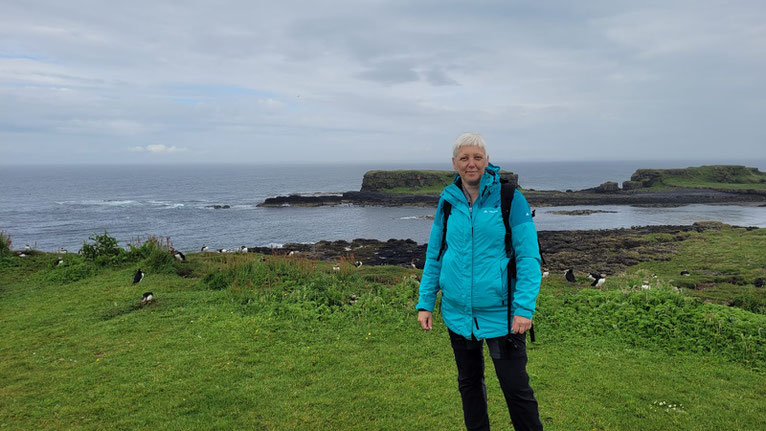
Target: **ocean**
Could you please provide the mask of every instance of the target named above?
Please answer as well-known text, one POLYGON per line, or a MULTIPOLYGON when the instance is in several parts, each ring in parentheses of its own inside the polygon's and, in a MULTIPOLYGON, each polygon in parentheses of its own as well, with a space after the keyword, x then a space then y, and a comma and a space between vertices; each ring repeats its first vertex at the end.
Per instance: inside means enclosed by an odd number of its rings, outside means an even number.
MULTIPOLYGON (((39 250, 54 251, 62 247, 75 252, 90 235, 106 231, 123 245, 150 235, 169 237, 176 248, 186 251, 198 250, 204 244, 212 249, 279 245, 289 242, 309 243, 324 240, 367 238, 383 240, 411 238, 421 244, 427 241, 435 208, 351 206, 261 208, 256 205, 268 197, 297 193, 304 194, 337 193, 360 189, 364 172, 374 169, 452 169, 450 164, 416 164, 274 165, 25 166, 0 166, 0 230, 11 235, 15 250, 27 243, 39 250), (229 205, 228 209, 214 209, 212 205, 229 205)), ((697 221, 716 220, 733 225, 766 227, 766 208, 720 205, 689 205, 676 208, 639 208, 627 206, 551 207, 537 208, 535 220, 538 230, 600 229, 663 224, 690 224, 697 221), (580 216, 558 215, 552 212, 563 209, 598 209, 612 212, 580 216)), ((637 168, 673 168, 711 164, 711 162, 621 161, 617 162, 538 162, 496 163, 503 168, 519 174, 519 182, 525 188, 562 190, 594 187, 606 181, 624 182, 637 168)), ((751 160, 743 164, 764 170, 766 160, 751 160)))

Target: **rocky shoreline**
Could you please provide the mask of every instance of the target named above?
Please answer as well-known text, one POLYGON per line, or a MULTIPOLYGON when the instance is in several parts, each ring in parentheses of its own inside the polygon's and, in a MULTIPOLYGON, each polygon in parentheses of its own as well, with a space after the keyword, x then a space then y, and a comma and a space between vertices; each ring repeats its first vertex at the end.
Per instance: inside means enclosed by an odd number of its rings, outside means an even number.
MULTIPOLYGON (((709 189, 693 189, 675 188, 666 190, 656 191, 631 190, 606 193, 599 193, 588 190, 573 191, 569 192, 528 190, 523 191, 530 205, 538 207, 557 206, 607 205, 666 206, 677 206, 689 204, 719 204, 742 205, 766 204, 766 195, 754 191, 728 192, 709 189)), ((295 195, 272 197, 257 205, 261 207, 347 205, 378 206, 414 206, 435 207, 439 199, 439 194, 422 194, 418 195, 350 191, 337 195, 311 196, 295 195)))
MULTIPOLYGON (((646 206, 673 206, 696 204, 766 205, 766 190, 760 185, 766 182, 766 174, 755 169, 738 166, 706 166, 706 167, 669 170, 638 169, 631 177, 631 181, 624 181, 622 188, 615 182, 608 181, 594 188, 572 191, 522 189, 531 206, 629 205, 646 206), (696 175, 699 181, 691 187, 688 182, 676 183, 672 181, 687 180, 696 175)), ((343 205, 404 206, 436 206, 439 199, 439 191, 454 178, 454 172, 448 171, 369 171, 364 176, 361 190, 321 195, 293 195, 272 197, 257 205, 263 207, 343 205)), ((501 172, 502 176, 514 184, 518 184, 518 176, 511 172, 501 172)))
MULTIPOLYGON (((610 275, 622 272, 625 268, 643 261, 658 260, 668 260, 682 242, 690 237, 690 233, 720 228, 726 225, 716 222, 710 222, 681 226, 663 225, 604 230, 540 231, 539 236, 545 261, 545 267, 550 271, 565 271, 568 267, 583 272, 598 272, 610 275), (666 234, 649 240, 646 234, 666 234)), ((301 244, 289 243, 280 248, 256 247, 248 248, 249 252, 297 257, 354 264, 358 261, 365 265, 394 265, 423 268, 427 244, 419 244, 410 239, 392 239, 385 241, 366 239, 356 239, 352 241, 321 241, 314 244, 301 244)))

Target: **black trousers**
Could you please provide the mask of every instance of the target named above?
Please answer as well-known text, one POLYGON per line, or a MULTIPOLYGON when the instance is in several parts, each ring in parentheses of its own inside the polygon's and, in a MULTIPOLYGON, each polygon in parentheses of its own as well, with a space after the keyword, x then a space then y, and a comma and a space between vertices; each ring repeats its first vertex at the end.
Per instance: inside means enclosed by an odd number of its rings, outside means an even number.
MULTIPOLYGON (((498 379, 507 404, 513 426, 516 431, 529 430, 543 430, 539 417, 538 406, 526 370, 527 357, 526 352, 526 334, 514 334, 512 343, 508 342, 505 337, 492 338, 486 340, 498 379)), ((458 371, 458 385, 461 396, 465 423, 467 430, 490 430, 487 409, 487 399, 484 375, 483 341, 479 341, 474 338, 469 339, 454 333, 450 329, 449 333, 458 371)))

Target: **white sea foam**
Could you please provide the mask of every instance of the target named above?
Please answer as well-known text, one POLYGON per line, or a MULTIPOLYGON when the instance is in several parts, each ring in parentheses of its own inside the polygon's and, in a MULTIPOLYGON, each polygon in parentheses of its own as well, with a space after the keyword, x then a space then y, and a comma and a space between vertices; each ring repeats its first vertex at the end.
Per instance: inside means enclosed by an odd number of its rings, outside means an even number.
POLYGON ((56 201, 57 204, 62 205, 72 205, 95 206, 121 206, 140 205, 140 202, 133 200, 72 200, 68 201, 56 201))
POLYGON ((399 217, 400 220, 407 220, 426 219, 433 219, 433 216, 429 215, 418 215, 416 216, 407 216, 399 217))

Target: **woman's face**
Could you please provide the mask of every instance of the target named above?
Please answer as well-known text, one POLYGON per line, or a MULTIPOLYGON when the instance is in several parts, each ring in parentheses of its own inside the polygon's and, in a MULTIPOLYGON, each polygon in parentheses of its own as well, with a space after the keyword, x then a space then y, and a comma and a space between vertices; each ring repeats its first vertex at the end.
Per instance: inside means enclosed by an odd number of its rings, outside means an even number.
POLYGON ((489 161, 483 149, 477 146, 466 146, 459 149, 457 156, 452 159, 454 168, 458 173, 464 183, 473 186, 478 186, 481 178, 489 161))

